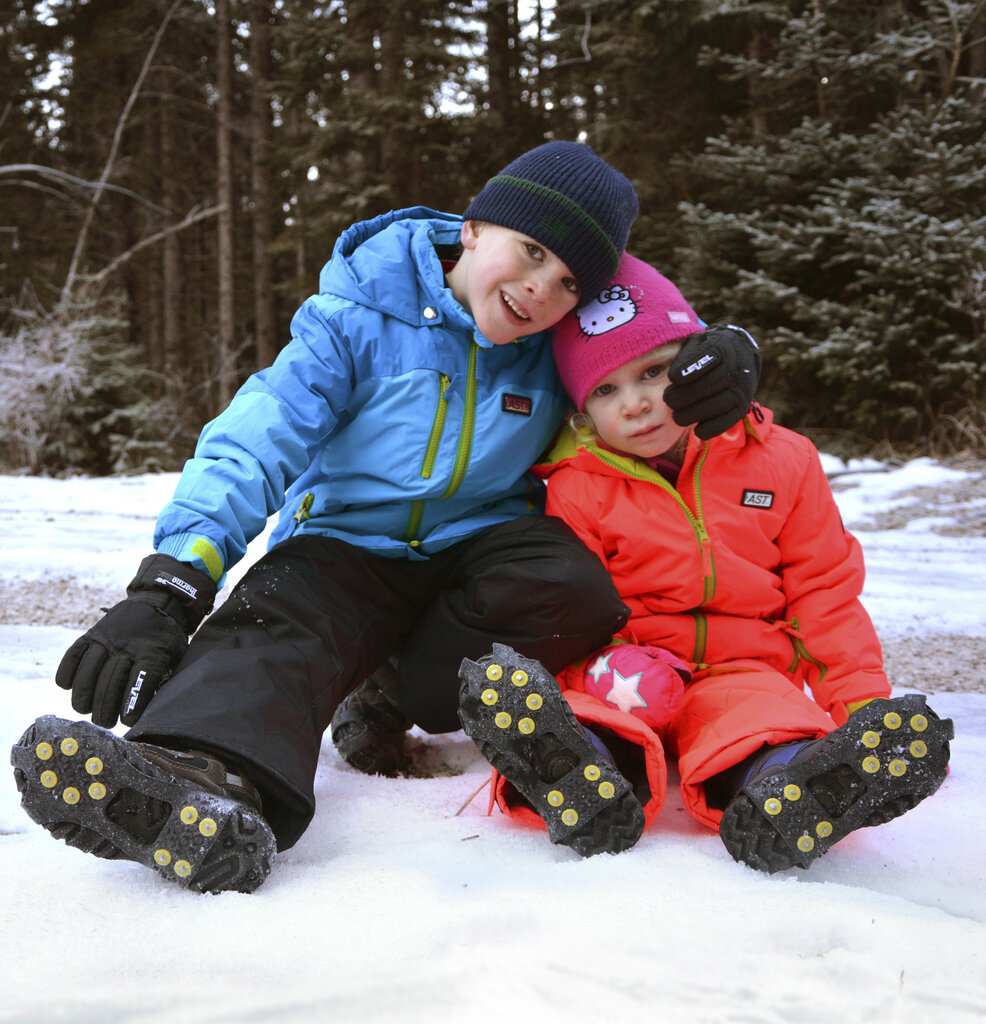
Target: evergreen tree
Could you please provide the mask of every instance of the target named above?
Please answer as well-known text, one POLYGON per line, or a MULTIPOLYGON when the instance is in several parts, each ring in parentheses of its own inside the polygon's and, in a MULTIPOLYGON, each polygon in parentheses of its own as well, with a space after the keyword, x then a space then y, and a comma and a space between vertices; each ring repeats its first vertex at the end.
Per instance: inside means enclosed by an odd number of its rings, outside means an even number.
POLYGON ((767 366, 764 397, 788 423, 828 439, 839 436, 865 446, 881 441, 915 446, 938 438, 964 409, 981 416, 986 399, 986 349, 975 281, 986 266, 986 137, 982 84, 968 75, 970 31, 982 5, 970 3, 859 4, 818 1, 790 7, 765 59, 711 54, 737 82, 756 76, 769 130, 765 135, 750 118, 736 118, 690 167, 699 201, 683 204, 687 241, 679 248, 680 282, 698 309, 746 325, 763 339, 767 366))

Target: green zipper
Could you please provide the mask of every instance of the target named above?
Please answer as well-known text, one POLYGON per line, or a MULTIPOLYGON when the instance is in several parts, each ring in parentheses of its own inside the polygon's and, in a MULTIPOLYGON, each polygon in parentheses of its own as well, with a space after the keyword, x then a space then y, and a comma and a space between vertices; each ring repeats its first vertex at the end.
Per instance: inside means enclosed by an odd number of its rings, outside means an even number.
MULTIPOLYGON (((711 539, 703 523, 700 484, 701 472, 709 450, 708 445, 704 445, 697 459, 694 471, 694 491, 697 514, 693 515, 676 488, 654 470, 650 476, 627 466, 598 448, 587 449, 602 462, 635 479, 653 484, 672 496, 678 504, 695 533, 702 557, 704 582, 700 607, 706 605, 713 597, 716 585, 715 562, 711 546, 711 539)), ((707 639, 707 618, 700 611, 692 612, 695 626, 695 645, 692 661, 699 664, 704 661, 707 639)))
MULTIPOLYGON (((474 341, 470 348, 468 359, 464 414, 453 469, 448 485, 439 498, 450 498, 459 488, 468 468, 475 431, 476 379, 477 355, 479 347, 474 341)), ((450 377, 443 373, 439 375, 439 395, 433 422, 420 472, 422 478, 429 479, 432 475, 447 417, 448 407, 447 391, 451 383, 450 377)), ((405 542, 413 546, 418 543, 417 538, 424 512, 424 499, 416 499, 411 504, 411 511, 404 536, 405 542)))
MULTIPOLYGON (((803 641, 799 637, 791 635, 790 639, 799 658, 814 666, 819 671, 819 679, 815 685, 820 684, 826 677, 828 670, 827 665, 812 656, 807 649, 803 641)), ((795 618, 790 621, 791 628, 796 631, 800 631, 800 623, 799 619, 795 618)))
POLYGON ((464 412, 462 427, 459 438, 453 470, 448 486, 440 497, 445 498, 451 497, 459 488, 468 468, 475 431, 476 395, 477 390, 476 373, 479 346, 473 341, 470 348, 468 361, 464 412))

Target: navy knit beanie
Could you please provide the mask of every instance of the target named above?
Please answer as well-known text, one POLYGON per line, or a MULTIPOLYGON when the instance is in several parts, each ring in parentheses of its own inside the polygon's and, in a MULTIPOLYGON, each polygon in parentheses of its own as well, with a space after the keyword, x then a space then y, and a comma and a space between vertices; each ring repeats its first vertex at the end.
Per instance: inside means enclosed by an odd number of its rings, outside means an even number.
POLYGON ((628 179, 595 154, 587 144, 555 140, 528 151, 491 178, 464 211, 463 219, 484 221, 520 232, 543 244, 571 270, 583 297, 595 296, 614 274, 625 249, 630 229, 638 211, 637 197, 628 179))

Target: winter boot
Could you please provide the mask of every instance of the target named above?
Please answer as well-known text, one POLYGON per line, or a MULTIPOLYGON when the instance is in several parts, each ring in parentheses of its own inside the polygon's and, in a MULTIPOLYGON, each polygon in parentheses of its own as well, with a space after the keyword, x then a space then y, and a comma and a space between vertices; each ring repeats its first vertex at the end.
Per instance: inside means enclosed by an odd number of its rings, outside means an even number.
POLYGON ((584 857, 604 852, 618 853, 635 845, 645 826, 644 812, 630 785, 578 721, 552 675, 537 661, 526 659, 507 646, 494 643, 491 655, 477 661, 462 660, 459 721, 485 757, 532 805, 545 822, 551 841, 568 845, 584 857))
POLYGON ((247 780, 229 774, 219 759, 199 752, 182 753, 143 743, 128 741, 86 721, 72 722, 46 715, 35 722, 12 749, 11 761, 22 804, 29 816, 58 839, 101 858, 135 860, 184 887, 197 892, 254 891, 268 876, 276 850, 275 838, 261 814, 259 793, 247 780))
POLYGON ((397 674, 395 661, 391 658, 343 700, 334 713, 331 724, 332 740, 341 757, 352 767, 366 774, 376 774, 393 777, 407 772, 412 764, 406 749, 406 732, 413 724, 397 708, 397 674))
POLYGON ((924 695, 913 694, 898 698, 874 700, 851 715, 846 723, 821 739, 769 748, 752 765, 739 791, 725 809, 719 828, 721 839, 734 859, 769 874, 795 866, 805 868, 848 834, 863 827, 883 824, 911 809, 938 789, 946 776, 950 740, 954 734, 952 720, 942 720, 927 706, 924 695))

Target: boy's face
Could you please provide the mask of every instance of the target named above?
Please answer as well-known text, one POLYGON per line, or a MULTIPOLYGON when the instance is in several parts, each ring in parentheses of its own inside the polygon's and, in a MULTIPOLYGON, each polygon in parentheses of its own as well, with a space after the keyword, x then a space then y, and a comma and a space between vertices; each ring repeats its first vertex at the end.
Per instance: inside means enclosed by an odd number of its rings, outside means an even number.
POLYGON ((463 224, 461 235, 463 255, 446 277, 458 302, 471 313, 483 335, 497 346, 551 327, 577 304, 579 293, 575 280, 567 266, 543 245, 526 235, 510 229, 479 221, 468 221, 463 224))
POLYGON ((664 403, 663 394, 668 383, 667 369, 680 348, 679 344, 672 343, 659 346, 614 370, 595 386, 586 399, 585 410, 591 417, 600 438, 615 449, 645 460, 677 451, 691 430, 690 426, 682 427, 674 422, 671 409, 664 403))

